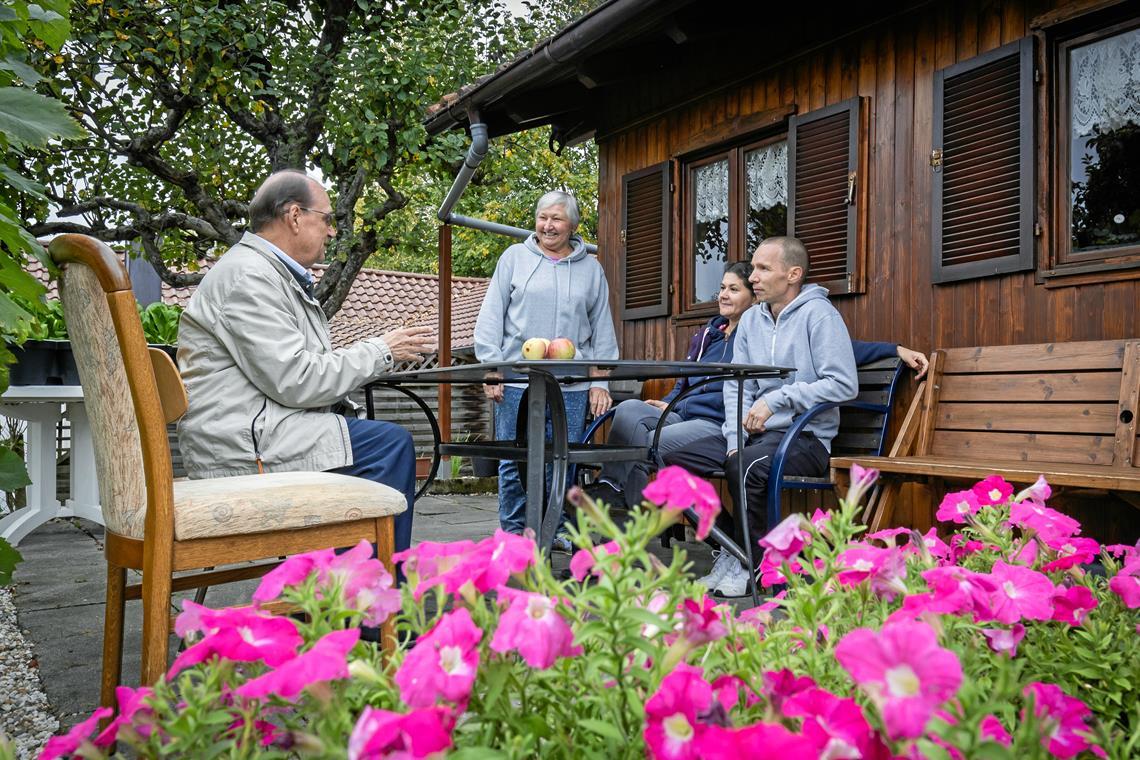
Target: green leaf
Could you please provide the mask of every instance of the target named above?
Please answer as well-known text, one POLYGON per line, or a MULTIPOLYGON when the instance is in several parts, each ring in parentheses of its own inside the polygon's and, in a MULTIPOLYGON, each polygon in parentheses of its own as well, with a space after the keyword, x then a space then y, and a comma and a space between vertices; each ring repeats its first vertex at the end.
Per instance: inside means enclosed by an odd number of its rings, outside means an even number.
POLYGON ((0 490, 7 491, 13 491, 25 487, 31 483, 23 459, 14 451, 6 447, 0 447, 0 490))
POLYGON ((46 293, 46 288, 31 274, 19 267, 15 260, 4 255, 0 260, 0 285, 4 286, 10 292, 29 301, 36 301, 46 293))
POLYGON ((4 164, 0 164, 0 177, 5 183, 19 192, 35 197, 42 200, 48 200, 43 194, 43 186, 36 182, 24 177, 10 167, 4 164))
POLYGON ((35 69, 28 65, 18 57, 11 55, 0 61, 0 70, 10 71, 18 77, 27 85, 31 86, 42 80, 42 76, 35 69))
POLYGON ((0 537, 0 586, 7 585, 11 583, 13 571, 17 564, 23 559, 19 552, 4 539, 0 537))
POLYGON ((19 148, 28 147, 42 147, 55 138, 81 138, 86 132, 70 117, 62 103, 24 88, 7 87, 0 89, 0 132, 4 133, 12 146, 19 148))
POLYGON ((449 760, 493 760, 499 758, 507 758, 508 754, 488 747, 465 747, 448 754, 449 760))
POLYGON ((617 742, 625 742, 625 737, 617 727, 608 722, 596 719, 588 718, 578 720, 578 725, 592 732, 617 742))

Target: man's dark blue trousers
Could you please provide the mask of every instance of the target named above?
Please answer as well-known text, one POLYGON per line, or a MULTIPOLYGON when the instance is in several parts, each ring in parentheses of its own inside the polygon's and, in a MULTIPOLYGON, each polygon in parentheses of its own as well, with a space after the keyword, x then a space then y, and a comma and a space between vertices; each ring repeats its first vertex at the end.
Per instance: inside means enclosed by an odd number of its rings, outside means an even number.
POLYGON ((415 454, 412 436, 406 429, 388 421, 346 418, 352 449, 354 464, 331 471, 363 478, 390 486, 404 494, 409 508, 394 519, 394 547, 397 552, 410 548, 411 543, 415 489, 415 454))

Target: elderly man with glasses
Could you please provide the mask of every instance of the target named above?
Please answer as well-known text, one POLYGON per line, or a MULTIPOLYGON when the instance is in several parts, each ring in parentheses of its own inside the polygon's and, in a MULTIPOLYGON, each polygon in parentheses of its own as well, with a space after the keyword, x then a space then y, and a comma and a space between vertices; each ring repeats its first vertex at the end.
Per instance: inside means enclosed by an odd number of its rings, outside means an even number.
POLYGON ((322 260, 326 243, 335 236, 334 217, 328 194, 318 182, 298 170, 273 173, 259 188, 249 206, 250 231, 220 258, 199 284, 180 322, 178 362, 189 398, 189 408, 179 425, 179 440, 187 471, 193 479, 274 471, 329 470, 388 484, 406 494, 409 509, 395 520, 395 544, 397 551, 410 547, 416 461, 410 433, 393 423, 344 417, 332 411, 349 393, 391 369, 395 362, 414 359, 435 349, 428 327, 407 327, 339 349, 332 349, 326 316, 313 294, 312 266, 322 260))

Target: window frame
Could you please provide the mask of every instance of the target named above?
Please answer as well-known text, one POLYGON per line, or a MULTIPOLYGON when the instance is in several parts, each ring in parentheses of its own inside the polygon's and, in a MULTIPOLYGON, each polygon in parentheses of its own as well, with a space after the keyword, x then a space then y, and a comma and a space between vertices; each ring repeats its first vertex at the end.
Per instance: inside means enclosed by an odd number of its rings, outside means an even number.
POLYGON ((759 134, 751 134, 743 139, 721 144, 681 160, 682 194, 680 249, 682 275, 679 318, 697 315, 713 315, 717 310, 716 299, 698 302, 694 300, 695 276, 695 262, 692 254, 695 204, 695 183, 692 178, 695 170, 721 160, 727 160, 729 168, 729 235, 726 253, 726 264, 750 260, 751 253, 745 250, 747 209, 745 170, 745 155, 753 150, 788 139, 787 129, 778 128, 759 134))
POLYGON ((1071 117, 1068 57, 1071 49, 1135 29, 1140 28, 1140 15, 1118 14, 1107 20, 1100 13, 1083 16, 1050 31, 1048 37, 1049 69, 1053 74, 1052 98, 1054 105, 1053 113, 1045 126, 1053 148, 1052 165, 1045 173, 1053 190, 1052 207, 1052 232, 1054 239, 1044 276, 1049 277, 1070 274, 1084 274, 1140 267, 1140 242, 1126 246, 1073 252, 1072 247, 1072 208, 1071 195, 1068 191, 1071 181, 1071 117))

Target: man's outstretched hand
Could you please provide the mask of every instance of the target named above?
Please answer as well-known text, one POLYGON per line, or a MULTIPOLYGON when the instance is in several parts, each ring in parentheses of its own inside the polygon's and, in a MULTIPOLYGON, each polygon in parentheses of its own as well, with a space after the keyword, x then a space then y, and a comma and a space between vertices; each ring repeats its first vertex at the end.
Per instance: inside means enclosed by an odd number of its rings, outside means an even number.
POLYGON ((437 342, 432 336, 433 328, 426 326, 402 327, 380 336, 390 350, 395 362, 422 359, 423 355, 435 352, 437 347, 437 342))

